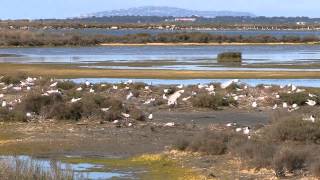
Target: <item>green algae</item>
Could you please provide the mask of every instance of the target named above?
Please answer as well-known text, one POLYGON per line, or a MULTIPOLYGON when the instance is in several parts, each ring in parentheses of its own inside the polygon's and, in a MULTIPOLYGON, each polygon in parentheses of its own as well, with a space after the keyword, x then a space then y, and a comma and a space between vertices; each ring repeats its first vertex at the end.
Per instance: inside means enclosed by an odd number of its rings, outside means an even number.
POLYGON ((161 155, 155 154, 157 155, 144 155, 136 157, 130 158, 70 158, 65 158, 60 160, 63 162, 76 164, 83 163, 90 163, 95 164, 104 165, 104 170, 121 170, 125 171, 132 170, 138 170, 137 176, 141 179, 151 179, 156 180, 165 179, 178 180, 182 179, 185 180, 202 179, 206 179, 193 170, 182 166, 178 161, 171 159, 166 155, 159 154, 161 155))

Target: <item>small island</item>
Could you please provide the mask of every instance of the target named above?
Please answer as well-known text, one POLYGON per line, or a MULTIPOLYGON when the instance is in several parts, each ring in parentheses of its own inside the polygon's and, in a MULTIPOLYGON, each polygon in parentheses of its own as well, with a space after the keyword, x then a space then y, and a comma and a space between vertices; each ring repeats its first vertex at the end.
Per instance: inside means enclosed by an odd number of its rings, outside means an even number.
POLYGON ((217 59, 218 63, 241 63, 242 61, 242 53, 240 52, 226 52, 222 53, 218 54, 218 55, 217 59))

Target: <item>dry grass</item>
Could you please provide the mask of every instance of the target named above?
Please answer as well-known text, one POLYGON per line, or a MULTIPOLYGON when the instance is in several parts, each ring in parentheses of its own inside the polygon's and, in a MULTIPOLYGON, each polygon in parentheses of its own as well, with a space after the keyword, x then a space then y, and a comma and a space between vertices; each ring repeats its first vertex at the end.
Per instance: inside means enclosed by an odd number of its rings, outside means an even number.
POLYGON ((3 180, 70 180, 74 179, 74 174, 70 168, 67 168, 67 170, 61 170, 61 166, 56 162, 51 162, 50 168, 45 170, 41 167, 41 164, 37 163, 32 160, 21 160, 17 158, 9 161, 6 161, 0 160, 0 178, 3 180))
POLYGON ((319 157, 320 152, 319 139, 320 139, 319 122, 314 123, 304 121, 295 114, 285 114, 271 122, 269 126, 262 128, 249 139, 244 135, 235 133, 230 130, 218 131, 216 130, 196 135, 192 138, 179 138, 173 147, 176 149, 184 151, 191 151, 214 155, 222 155, 228 153, 239 158, 247 167, 256 169, 258 170, 263 168, 272 169, 278 177, 283 177, 289 174, 294 175, 294 177, 305 176, 313 176, 320 177, 320 172, 319 157))
POLYGON ((0 71, 2 75, 16 75, 20 73, 23 73, 33 77, 40 76, 46 77, 67 78, 144 78, 175 79, 186 79, 195 78, 193 79, 202 78, 206 79, 227 78, 250 79, 254 78, 271 79, 286 78, 284 79, 316 78, 320 78, 320 73, 316 72, 289 72, 283 71, 275 72, 263 71, 263 73, 258 71, 194 71, 188 70, 184 71, 174 70, 126 70, 104 69, 100 69, 80 68, 75 65, 60 65, 24 64, 20 64, 0 63, 0 71))

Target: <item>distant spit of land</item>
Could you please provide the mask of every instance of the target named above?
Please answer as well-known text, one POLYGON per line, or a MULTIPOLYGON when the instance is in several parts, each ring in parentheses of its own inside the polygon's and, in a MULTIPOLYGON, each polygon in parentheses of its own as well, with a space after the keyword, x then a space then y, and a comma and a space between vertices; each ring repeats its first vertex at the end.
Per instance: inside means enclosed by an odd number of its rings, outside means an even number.
POLYGON ((241 35, 221 35, 205 33, 195 32, 164 33, 158 34, 149 34, 145 33, 124 35, 120 36, 100 34, 91 34, 69 33, 37 32, 25 30, 0 30, 0 47, 30 47, 53 46, 84 46, 107 45, 185 45, 258 45, 265 44, 270 45, 293 44, 319 44, 320 40, 319 36, 285 36, 277 37, 269 35, 243 36, 241 35))

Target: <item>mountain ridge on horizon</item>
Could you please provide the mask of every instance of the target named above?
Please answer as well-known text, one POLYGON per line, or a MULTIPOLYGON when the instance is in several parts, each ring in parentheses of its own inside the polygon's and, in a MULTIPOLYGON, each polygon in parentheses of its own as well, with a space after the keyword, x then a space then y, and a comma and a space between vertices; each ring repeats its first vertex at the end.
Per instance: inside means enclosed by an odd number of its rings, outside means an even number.
POLYGON ((83 15, 80 17, 101 17, 122 16, 151 16, 170 17, 168 16, 175 17, 189 17, 194 16, 205 17, 209 18, 221 16, 245 16, 252 17, 256 16, 255 14, 247 12, 227 11, 210 11, 192 10, 174 7, 164 6, 142 6, 140 7, 136 7, 125 9, 120 9, 114 10, 104 11, 83 15))

